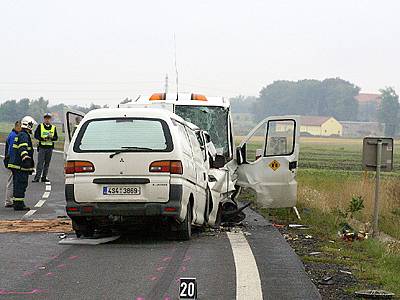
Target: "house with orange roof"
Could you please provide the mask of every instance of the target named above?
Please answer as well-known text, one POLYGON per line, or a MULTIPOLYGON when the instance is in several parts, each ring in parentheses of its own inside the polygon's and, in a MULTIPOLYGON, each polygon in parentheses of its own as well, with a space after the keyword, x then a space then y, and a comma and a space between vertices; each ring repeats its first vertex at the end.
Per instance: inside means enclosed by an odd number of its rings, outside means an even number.
POLYGON ((358 121, 365 121, 372 122, 377 121, 377 111, 378 111, 381 100, 381 96, 380 94, 372 93, 359 93, 359 95, 355 96, 355 98, 358 102, 358 115, 357 117, 358 121))

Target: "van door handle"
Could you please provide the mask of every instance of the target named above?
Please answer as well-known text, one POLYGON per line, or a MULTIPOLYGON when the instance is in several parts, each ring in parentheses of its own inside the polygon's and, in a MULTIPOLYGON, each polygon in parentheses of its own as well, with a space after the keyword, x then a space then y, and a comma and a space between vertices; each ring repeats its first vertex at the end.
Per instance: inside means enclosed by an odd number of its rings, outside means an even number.
POLYGON ((204 181, 206 181, 206 173, 204 171, 203 176, 204 181))
POLYGON ((292 170, 297 168, 297 161, 291 161, 293 162, 289 162, 289 170, 292 171, 292 170))

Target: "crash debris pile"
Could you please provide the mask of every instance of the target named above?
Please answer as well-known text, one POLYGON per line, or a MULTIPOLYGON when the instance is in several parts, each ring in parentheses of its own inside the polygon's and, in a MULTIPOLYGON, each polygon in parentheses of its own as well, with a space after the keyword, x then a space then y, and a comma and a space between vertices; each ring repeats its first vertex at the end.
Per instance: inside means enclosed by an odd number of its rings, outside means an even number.
POLYGON ((16 232, 20 233, 41 232, 68 232, 72 231, 72 227, 70 219, 53 219, 51 220, 6 220, 0 221, 0 233, 7 233, 16 232))
POLYGON ((341 229, 338 233, 338 236, 344 240, 347 241, 352 242, 357 240, 361 241, 367 239, 368 239, 369 233, 365 231, 361 230, 358 231, 352 228, 349 224, 345 223, 346 224, 343 224, 341 229))

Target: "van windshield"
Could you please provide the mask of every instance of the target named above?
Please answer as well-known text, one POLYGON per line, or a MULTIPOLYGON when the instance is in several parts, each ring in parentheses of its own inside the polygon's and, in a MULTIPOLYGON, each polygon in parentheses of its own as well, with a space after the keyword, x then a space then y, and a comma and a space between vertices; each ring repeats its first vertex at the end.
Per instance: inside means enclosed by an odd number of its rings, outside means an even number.
POLYGON ((181 117, 185 120, 194 124, 203 130, 207 131, 210 135, 211 139, 215 146, 219 155, 229 156, 228 128, 228 109, 222 107, 210 106, 197 106, 179 105, 175 105, 175 113, 181 117))
POLYGON ((74 147, 74 151, 79 152, 105 152, 123 150, 126 152, 171 152, 173 147, 169 128, 165 121, 158 119, 130 118, 114 118, 112 119, 96 119, 86 122, 82 127, 77 137, 74 147))

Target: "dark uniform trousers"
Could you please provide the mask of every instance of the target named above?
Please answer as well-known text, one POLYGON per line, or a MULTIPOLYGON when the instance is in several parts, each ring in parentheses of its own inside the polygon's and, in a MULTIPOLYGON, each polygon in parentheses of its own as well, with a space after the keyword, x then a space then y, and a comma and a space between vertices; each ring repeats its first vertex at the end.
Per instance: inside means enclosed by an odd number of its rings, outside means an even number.
POLYGON ((47 176, 51 159, 52 158, 53 148, 44 148, 39 146, 38 149, 38 160, 36 174, 34 179, 39 181, 40 177, 44 179, 48 177, 47 176))
POLYGON ((15 200, 24 199, 25 197, 25 193, 28 186, 29 172, 18 170, 12 169, 13 175, 13 195, 15 199, 15 200))

